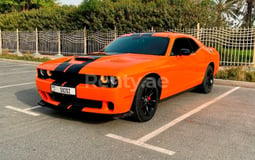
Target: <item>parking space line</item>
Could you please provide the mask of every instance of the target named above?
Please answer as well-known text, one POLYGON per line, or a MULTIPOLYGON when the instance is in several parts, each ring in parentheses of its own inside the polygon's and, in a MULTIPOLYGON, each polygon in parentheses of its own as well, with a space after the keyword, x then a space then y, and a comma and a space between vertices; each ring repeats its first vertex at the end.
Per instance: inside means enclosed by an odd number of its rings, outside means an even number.
POLYGON ((230 94, 239 89, 241 87, 236 87, 232 89, 211 100, 201 105, 189 112, 181 116, 166 124, 150 133, 144 136, 137 140, 141 143, 143 143, 147 141, 156 136, 165 131, 171 127, 172 127, 178 123, 195 114, 196 113, 197 113, 203 109, 204 109, 214 103, 220 100, 230 94))
POLYGON ((111 138, 116 139, 120 141, 121 141, 131 144, 135 145, 148 149, 156 151, 164 154, 171 155, 171 156, 175 154, 175 153, 176 152, 172 151, 159 147, 144 143, 142 143, 136 140, 134 140, 127 138, 123 137, 113 134, 107 134, 106 136, 111 138))
POLYGON ((13 87, 21 86, 34 84, 36 82, 27 82, 27 83, 13 84, 12 85, 0 86, 0 90, 1 89, 13 87))
POLYGON ((40 105, 29 108, 24 109, 24 111, 27 111, 39 108, 43 107, 42 106, 38 106, 40 105))
POLYGON ((0 73, 0 76, 11 75, 16 74, 29 73, 36 72, 34 70, 32 71, 24 71, 16 72, 4 73, 0 73))
POLYGON ((214 103, 215 103, 228 95, 239 89, 241 87, 236 87, 232 89, 209 101, 199 106, 187 113, 181 116, 166 124, 161 127, 142 137, 137 140, 135 140, 127 138, 113 134, 110 133, 106 135, 105 136, 118 140, 124 142, 138 146, 152 150, 169 155, 174 155, 175 153, 176 152, 172 151, 159 147, 144 143, 151 139, 170 128, 189 117, 202 110, 214 103))
POLYGON ((5 108, 9 109, 23 113, 33 116, 39 116, 40 114, 26 110, 27 109, 22 109, 11 106, 5 106, 5 108))

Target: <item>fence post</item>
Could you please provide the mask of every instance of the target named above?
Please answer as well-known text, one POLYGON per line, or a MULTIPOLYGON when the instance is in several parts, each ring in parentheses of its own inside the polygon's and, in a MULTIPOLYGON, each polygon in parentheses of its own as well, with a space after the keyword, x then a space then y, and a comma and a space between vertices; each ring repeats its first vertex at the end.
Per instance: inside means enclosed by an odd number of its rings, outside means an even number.
POLYGON ((114 28, 114 39, 117 39, 117 29, 115 25, 114 28))
POLYGON ((38 50, 38 29, 36 27, 35 32, 35 37, 36 41, 35 44, 36 50, 34 54, 35 55, 40 55, 40 54, 38 50))
POLYGON ((19 39, 19 31, 17 28, 16 33, 16 39, 17 45, 16 43, 17 48, 16 46, 16 50, 15 54, 20 55, 22 55, 21 51, 20 53, 19 39))
POLYGON ((61 54, 61 32, 59 31, 57 31, 58 39, 58 54, 55 56, 60 57, 64 56, 61 54))
POLYGON ((253 34, 254 38, 253 36, 254 43, 253 50, 253 59, 252 63, 255 67, 255 26, 253 30, 254 30, 254 36, 253 34))
POLYGON ((87 31, 85 26, 84 28, 84 55, 88 54, 87 53, 87 31))
POLYGON ((2 53, 2 32, 0 28, 0 56, 2 53))
POLYGON ((197 39, 200 39, 200 23, 198 23, 197 26, 197 39))
POLYGON ((151 32, 154 32, 154 27, 152 25, 151 30, 151 32))

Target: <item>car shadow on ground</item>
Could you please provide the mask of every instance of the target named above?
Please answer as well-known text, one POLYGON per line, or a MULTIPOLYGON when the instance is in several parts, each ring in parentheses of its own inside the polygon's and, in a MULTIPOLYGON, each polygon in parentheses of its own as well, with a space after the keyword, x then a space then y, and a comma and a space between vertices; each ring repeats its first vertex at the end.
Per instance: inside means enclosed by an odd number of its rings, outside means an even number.
POLYGON ((15 93, 15 95, 17 99, 18 100, 23 103, 29 106, 33 107, 38 105, 38 103, 41 99, 36 89, 37 88, 29 88, 31 89, 22 90, 15 93))
POLYGON ((47 112, 46 114, 44 110, 43 113, 44 114, 48 115, 46 116, 51 116, 51 117, 63 119, 73 121, 77 121, 85 123, 94 124, 100 124, 109 122, 114 120, 114 118, 113 116, 96 114, 90 113, 86 113, 74 111, 63 110, 48 108, 50 107, 46 107, 47 112))
MULTIPOLYGON (((79 112, 75 111, 71 111, 60 109, 53 108, 52 106, 48 105, 46 106, 41 107, 43 108, 39 108, 31 110, 32 111, 49 116, 56 118, 60 118, 62 119, 78 121, 86 123, 90 123, 95 124, 104 123, 118 119, 114 116, 110 115, 104 115, 88 113, 79 112)), ((32 107, 37 106, 41 99, 40 95, 38 93, 36 88, 30 88, 32 89, 23 90, 15 93, 16 99, 30 107, 32 107)))

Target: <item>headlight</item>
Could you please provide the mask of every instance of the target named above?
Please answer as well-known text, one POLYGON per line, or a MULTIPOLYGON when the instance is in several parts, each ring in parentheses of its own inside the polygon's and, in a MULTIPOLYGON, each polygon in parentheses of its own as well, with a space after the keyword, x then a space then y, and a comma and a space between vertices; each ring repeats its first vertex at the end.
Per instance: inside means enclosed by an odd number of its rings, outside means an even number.
POLYGON ((118 84, 118 79, 116 77, 112 77, 111 75, 110 79, 110 83, 114 86, 117 86, 118 84))
POLYGON ((46 70, 40 69, 39 70, 39 76, 40 74, 43 78, 46 74, 46 70))
POLYGON ((109 83, 109 80, 107 76, 100 76, 100 82, 105 85, 105 84, 109 83))
POLYGON ((47 72, 46 72, 48 77, 51 77, 52 75, 52 71, 47 70, 47 72))
POLYGON ((99 83, 98 81, 98 86, 104 86, 112 88, 114 88, 118 86, 118 81, 117 77, 111 76, 100 76, 99 83))
POLYGON ((38 77, 44 79, 50 78, 52 76, 52 72, 47 70, 42 69, 38 69, 38 77))

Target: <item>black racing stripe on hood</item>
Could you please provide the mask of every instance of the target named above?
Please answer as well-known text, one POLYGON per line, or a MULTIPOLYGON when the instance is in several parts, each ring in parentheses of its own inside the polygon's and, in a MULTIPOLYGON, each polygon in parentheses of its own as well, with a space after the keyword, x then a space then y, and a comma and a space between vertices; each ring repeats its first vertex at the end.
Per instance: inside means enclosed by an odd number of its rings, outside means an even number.
POLYGON ((64 71, 67 67, 71 65, 71 64, 67 62, 71 61, 69 60, 65 62, 60 64, 55 70, 56 71, 60 72, 64 72, 64 71))
POLYGON ((73 64, 70 68, 69 67, 65 73, 69 73, 78 74, 80 70, 88 64, 100 58, 101 57, 99 57, 89 60, 86 61, 86 62, 79 64, 73 64))
POLYGON ((79 72, 83 67, 92 62, 102 57, 103 56, 93 56, 92 59, 90 59, 80 64, 76 64, 68 63, 70 61, 67 61, 61 64, 57 67, 55 71, 56 71, 60 72, 58 76, 58 79, 53 82, 52 85, 62 86, 63 83, 68 82, 63 86, 66 87, 70 87, 74 88, 81 83, 77 78, 79 77, 79 72), (69 66, 70 66, 67 70, 65 69, 69 66))

